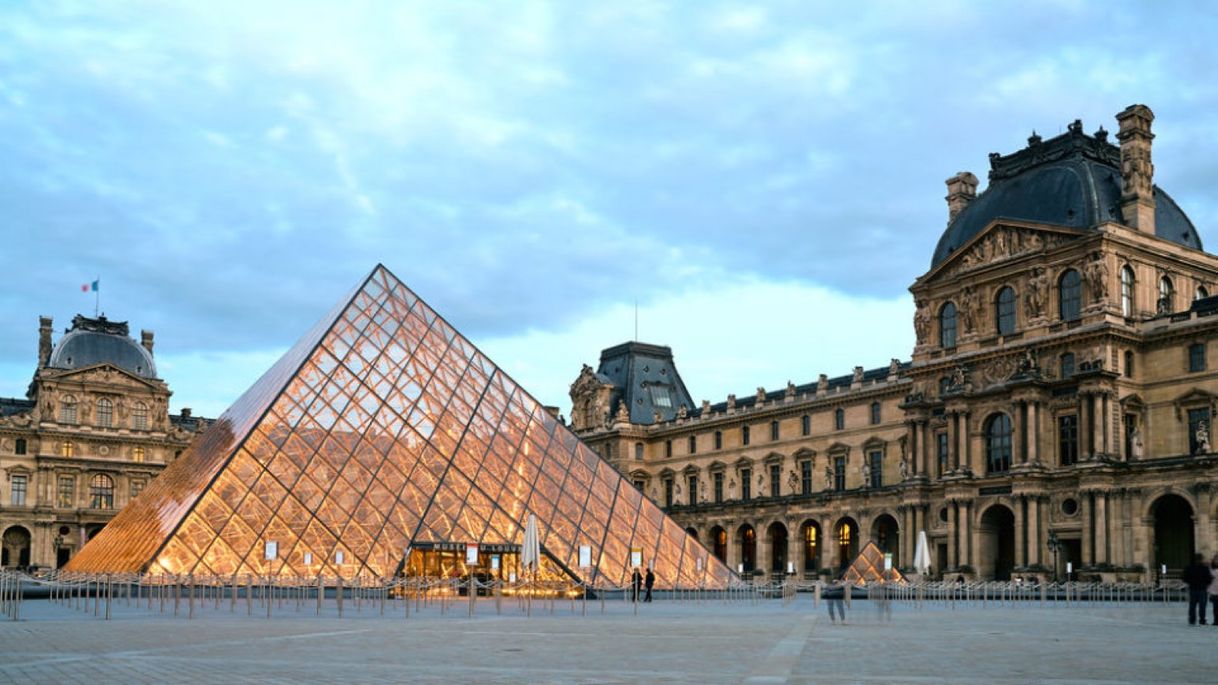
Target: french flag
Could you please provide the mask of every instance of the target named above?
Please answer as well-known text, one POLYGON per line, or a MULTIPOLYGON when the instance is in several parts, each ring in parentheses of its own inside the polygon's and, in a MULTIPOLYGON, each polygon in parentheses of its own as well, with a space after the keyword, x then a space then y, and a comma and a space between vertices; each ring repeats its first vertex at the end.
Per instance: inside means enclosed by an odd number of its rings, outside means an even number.
POLYGON ((97 292, 99 289, 99 280, 95 280, 90 283, 82 284, 81 287, 81 292, 97 292))

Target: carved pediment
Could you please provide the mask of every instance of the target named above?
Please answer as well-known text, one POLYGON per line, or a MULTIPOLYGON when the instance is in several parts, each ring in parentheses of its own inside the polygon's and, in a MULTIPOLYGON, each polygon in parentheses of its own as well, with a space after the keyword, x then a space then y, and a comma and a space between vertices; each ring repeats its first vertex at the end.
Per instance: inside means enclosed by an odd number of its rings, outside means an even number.
POLYGON ((1076 238, 1077 234, 1068 230, 1051 230, 1020 225, 1016 223, 995 221, 973 239, 957 250, 927 276, 927 280, 951 278, 980 267, 1051 249, 1076 238))
POLYGON ((1214 402, 1218 395, 1199 388, 1193 388, 1179 396, 1173 401, 1176 416, 1178 420, 1183 420, 1184 410, 1187 407, 1195 408, 1202 405, 1210 407, 1212 415, 1214 402))
POLYGON ((772 451, 765 456, 763 461, 767 464, 771 464, 780 463, 785 459, 784 455, 775 451, 772 451))
POLYGON ((44 369, 42 373, 47 380, 53 379, 60 382, 67 381, 96 385, 102 385, 119 388, 142 389, 160 389, 156 383, 110 364, 100 364, 78 369, 44 369))

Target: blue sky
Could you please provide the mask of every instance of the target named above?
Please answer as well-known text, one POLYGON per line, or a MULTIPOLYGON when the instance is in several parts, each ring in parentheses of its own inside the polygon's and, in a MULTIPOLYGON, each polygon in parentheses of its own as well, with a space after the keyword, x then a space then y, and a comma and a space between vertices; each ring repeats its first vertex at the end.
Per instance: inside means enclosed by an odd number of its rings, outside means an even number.
POLYGON ((103 311, 156 331, 159 370, 175 392, 172 405, 216 416, 376 262, 383 262, 543 401, 570 410, 566 391, 582 363, 595 364, 601 349, 632 337, 637 299, 641 340, 671 345, 695 401, 805 381, 910 356, 913 340, 908 286, 925 270, 946 218, 944 179, 960 169, 985 177, 988 152, 1020 149, 1032 129, 1053 136, 1075 118, 1115 131, 1114 113, 1134 102, 1155 110, 1155 178, 1191 216, 1204 241, 1216 240, 1218 60, 1216 6, 1109 2, 1019 3, 583 3, 514 1, 509 3, 307 2, 6 2, 0 7, 0 232, 6 286, 0 293, 0 396, 22 396, 36 360, 37 315, 54 315, 58 330, 94 304, 78 285, 101 275, 103 311))

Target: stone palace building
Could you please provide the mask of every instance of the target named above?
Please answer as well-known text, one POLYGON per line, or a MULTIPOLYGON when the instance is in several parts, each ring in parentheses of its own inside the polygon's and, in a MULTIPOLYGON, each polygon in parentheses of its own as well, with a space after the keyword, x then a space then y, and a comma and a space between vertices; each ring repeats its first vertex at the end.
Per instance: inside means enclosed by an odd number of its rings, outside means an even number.
POLYGON ((184 408, 179 416, 168 414, 170 389, 158 376, 153 356, 154 335, 142 330, 140 343, 129 337, 127 323, 77 315, 57 343, 52 344, 52 318, 40 318, 37 369, 25 398, 0 398, 0 540, 2 544, 2 567, 58 568, 63 565, 170 462, 180 454, 207 423, 184 408))
POLYGON ((570 388, 573 428, 584 439, 731 567, 763 577, 791 572, 804 579, 836 573, 870 540, 892 555, 897 568, 911 569, 919 530, 927 534, 933 574, 1000 579, 1017 576, 1151 579, 1178 572, 1193 552, 1218 552, 1218 500, 1212 486, 1218 471, 1211 420, 1218 395, 1218 356, 1208 348, 1218 328, 1218 257, 1206 253, 1188 216, 1153 180, 1151 109, 1137 104, 1117 114, 1116 144, 1103 128, 1088 134, 1077 120, 1062 135, 1046 140, 1033 134, 1026 148, 1008 155, 990 154, 989 187, 978 195, 978 177, 963 171, 947 180, 948 224, 925 271, 910 287, 916 305, 913 359, 802 384, 696 406, 677 371, 670 348, 632 342, 603 350, 597 370, 586 366, 570 388))

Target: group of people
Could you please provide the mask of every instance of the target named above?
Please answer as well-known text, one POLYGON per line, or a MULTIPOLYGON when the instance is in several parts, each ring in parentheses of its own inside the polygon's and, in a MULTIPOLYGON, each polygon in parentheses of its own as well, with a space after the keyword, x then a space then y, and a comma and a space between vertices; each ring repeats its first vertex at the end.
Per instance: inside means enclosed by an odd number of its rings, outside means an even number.
POLYGON ((655 576, 650 567, 647 567, 645 576, 641 574, 637 567, 633 570, 632 579, 633 596, 632 601, 638 602, 640 597, 640 590, 645 588, 645 595, 642 602, 652 602, 652 591, 655 581, 655 576))
POLYGON ((1207 566, 1201 554, 1195 554, 1192 563, 1183 570, 1182 579, 1188 586, 1189 594, 1188 621, 1190 625, 1206 625, 1206 610, 1207 600, 1212 605, 1211 624, 1218 625, 1218 554, 1215 554, 1207 566))

